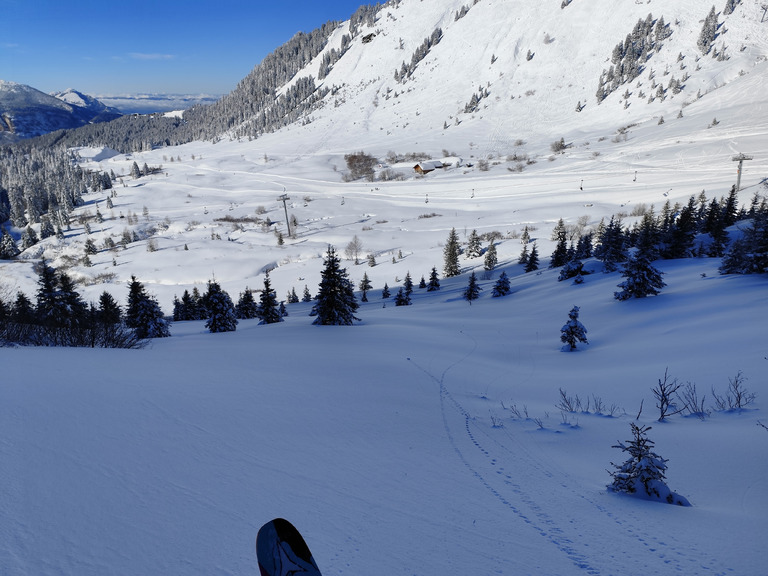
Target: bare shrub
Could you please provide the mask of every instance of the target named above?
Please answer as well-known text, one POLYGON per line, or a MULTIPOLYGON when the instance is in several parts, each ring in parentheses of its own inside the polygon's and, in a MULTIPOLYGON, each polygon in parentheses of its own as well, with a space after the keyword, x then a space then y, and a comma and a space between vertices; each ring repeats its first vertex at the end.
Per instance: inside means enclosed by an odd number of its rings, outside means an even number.
POLYGON ((378 175, 378 179, 381 181, 402 181, 407 179, 404 174, 392 169, 388 168, 381 171, 378 175))
POLYGON ((688 382, 679 393, 677 392, 678 398, 684 403, 686 408, 690 415, 696 416, 700 419, 703 420, 709 415, 704 406, 706 395, 699 397, 695 384, 688 382))
POLYGON ((564 151, 567 147, 566 142, 565 144, 564 138, 560 137, 562 138, 551 143, 550 148, 553 153, 560 153, 564 151))
POLYGON ((374 167, 377 162, 376 158, 367 154, 362 151, 356 153, 348 154, 344 156, 349 172, 344 177, 345 181, 350 181, 357 180, 361 178, 365 178, 371 182, 374 177, 374 167))
POLYGON ((670 379, 668 373, 668 369, 665 369, 665 373, 663 379, 658 379, 658 385, 651 389, 657 402, 656 405, 660 412, 659 421, 664 421, 665 418, 684 411, 686 408, 685 404, 680 408, 675 400, 676 394, 681 385, 676 378, 670 379))
POLYGON ((747 380, 740 370, 733 379, 729 378, 729 383, 728 388, 724 396, 717 395, 713 387, 712 392, 716 409, 720 411, 731 410, 741 410, 756 400, 756 394, 747 390, 743 383, 747 380))

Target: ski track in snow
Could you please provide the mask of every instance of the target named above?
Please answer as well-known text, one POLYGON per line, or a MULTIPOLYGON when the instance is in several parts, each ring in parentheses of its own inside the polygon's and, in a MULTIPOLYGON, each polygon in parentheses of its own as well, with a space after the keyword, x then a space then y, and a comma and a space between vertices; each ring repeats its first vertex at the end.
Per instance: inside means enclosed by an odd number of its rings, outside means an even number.
POLYGON ((492 428, 504 438, 495 437, 486 429, 480 426, 472 415, 451 393, 446 383, 446 377, 451 370, 471 357, 478 345, 473 338, 473 347, 465 356, 446 367, 438 377, 410 358, 410 362, 439 386, 441 413, 448 441, 462 464, 505 507, 565 556, 579 569, 589 575, 660 573, 650 565, 650 557, 682 574, 705 573, 724 575, 733 571, 719 566, 718 560, 689 542, 684 542, 684 547, 672 545, 632 526, 642 526, 642 521, 633 515, 625 518, 619 516, 587 495, 577 491, 565 472, 553 473, 505 428, 492 428), (597 510, 607 521, 600 526, 583 528, 578 513, 568 514, 575 501, 597 510), (551 497, 545 509, 525 486, 540 486, 550 485, 539 490, 551 497), (608 571, 595 561, 602 557, 613 567, 619 560, 625 570, 630 562, 637 565, 627 572, 608 571), (619 539, 639 543, 641 555, 636 551, 628 555, 631 545, 611 546, 619 539), (515 462, 515 472, 509 472, 499 463, 515 462), (546 510, 558 510, 558 518, 546 510), (591 533, 597 528, 603 529, 601 534, 591 533), (619 559, 618 551, 625 553, 619 559), (608 542, 603 537, 610 534, 608 542))

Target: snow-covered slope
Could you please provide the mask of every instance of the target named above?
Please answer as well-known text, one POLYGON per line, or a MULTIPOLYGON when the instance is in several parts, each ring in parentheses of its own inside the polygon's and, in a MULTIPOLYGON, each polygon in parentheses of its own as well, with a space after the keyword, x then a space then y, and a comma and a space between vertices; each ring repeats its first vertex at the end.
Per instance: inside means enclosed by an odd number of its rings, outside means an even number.
MULTIPOLYGON (((387 3, 380 11, 374 27, 359 29, 347 51, 318 85, 332 89, 323 109, 310 115, 311 124, 303 129, 302 150, 312 151, 336 145, 345 150, 351 142, 379 154, 411 145, 434 150, 449 144, 475 142, 481 155, 508 154, 517 139, 549 142, 564 135, 568 141, 581 134, 609 130, 663 116, 672 118, 697 99, 721 100, 716 90, 750 73, 764 79, 768 44, 760 6, 753 2, 739 4, 733 14, 719 16, 720 27, 711 51, 705 56, 696 45, 709 7, 688 0, 658 4, 602 0, 572 2, 562 9, 557 2, 530 3, 489 0, 466 4, 463 0, 426 0, 387 3), (639 20, 646 20, 652 12, 653 21, 666 23, 666 37, 653 45, 640 76, 617 89, 598 105, 596 94, 602 72, 610 68, 614 46, 624 42, 639 20), (441 39, 414 68, 406 82, 397 82, 394 76, 436 29, 443 31, 441 39), (667 89, 664 98, 654 98, 660 83, 666 90, 672 77, 683 82, 679 94, 667 89), (474 95, 483 94, 474 112, 465 112, 474 95), (724 52, 728 60, 717 60, 712 54, 724 52), (464 16, 456 19, 462 7, 470 7, 464 16)), ((325 50, 340 49, 347 28, 342 27, 325 50)), ((325 52, 295 78, 316 74, 325 52)))

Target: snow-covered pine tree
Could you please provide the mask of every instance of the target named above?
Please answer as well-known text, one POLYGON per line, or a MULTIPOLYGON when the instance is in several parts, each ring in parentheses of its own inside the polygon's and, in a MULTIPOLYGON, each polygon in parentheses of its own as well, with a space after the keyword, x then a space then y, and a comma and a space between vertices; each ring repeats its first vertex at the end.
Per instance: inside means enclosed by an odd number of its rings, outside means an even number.
POLYGON ((509 279, 505 271, 503 271, 494 285, 492 292, 492 297, 501 297, 510 294, 511 290, 510 283, 509 279))
POLYGON ((583 324, 579 320, 579 306, 574 306, 569 313, 569 320, 561 329, 561 342, 568 345, 569 352, 577 349, 577 342, 588 344, 586 335, 587 331, 583 324))
POLYGON ((426 281, 423 275, 422 275, 420 279, 419 286, 418 284, 419 289, 425 289, 427 286, 426 281))
POLYGON ((607 488, 612 491, 631 494, 645 498, 685 506, 690 506, 690 502, 684 497, 670 490, 665 481, 668 460, 661 457, 653 451, 654 442, 647 438, 647 432, 653 428, 649 426, 639 426, 631 421, 632 439, 613 446, 629 454, 629 458, 621 464, 611 463, 615 470, 609 472, 613 479, 612 483, 607 488))
POLYGON ((252 319, 258 317, 259 308, 253 296, 253 291, 246 286, 245 290, 240 293, 235 309, 236 317, 238 319, 252 319))
POLYGON ((626 279, 617 286, 623 290, 614 293, 614 297, 618 300, 622 301, 633 297, 638 298, 643 298, 649 295, 657 295, 666 284, 662 280, 662 273, 654 267, 641 253, 635 252, 628 257, 621 275, 626 279))
POLYGON ((0 260, 9 260, 15 258, 20 252, 15 242, 8 232, 2 227, 0 227, 0 260))
POLYGON ((477 230, 473 229, 469 236, 467 248, 466 253, 466 258, 470 259, 479 257, 482 253, 481 241, 477 233, 477 230))
POLYGON ((205 324, 206 328, 212 333, 235 331, 237 326, 238 321, 236 317, 234 305, 228 293, 222 289, 220 285, 214 280, 208 281, 208 288, 205 297, 210 314, 205 324))
POLYGON ((385 282, 384 286, 382 290, 382 299, 387 299, 389 298, 391 294, 387 283, 385 282))
POLYGON ((312 324, 321 325, 352 325, 354 321, 359 319, 354 316, 354 312, 358 309, 359 305, 356 300, 352 284, 349 280, 345 269, 341 268, 334 247, 329 245, 324 264, 316 303, 313 309, 316 317, 312 324))
POLYGON ((270 324, 284 321, 280 312, 276 294, 271 285, 268 272, 264 278, 264 286, 259 296, 259 302, 257 316, 260 320, 259 324, 270 324))
POLYGON ((718 29, 717 15, 714 4, 709 13, 705 19, 699 37, 696 44, 703 54, 707 54, 710 50, 713 43, 717 36, 717 27, 718 29))
POLYGON ((430 277, 427 286, 427 291, 436 291, 440 289, 440 284, 436 267, 433 267, 430 273, 430 277))
POLYGON ((136 277, 132 275, 129 287, 128 301, 125 314, 125 322, 128 327, 134 329, 136 336, 140 339, 170 337, 170 328, 157 301, 152 296, 148 295, 142 283, 138 281, 136 277))
POLYGON ((726 3, 723 11, 723 15, 729 15, 733 13, 736 7, 741 1, 742 0, 726 0, 726 3))
POLYGON ((36 244, 39 240, 37 235, 34 229, 28 224, 21 236, 22 250, 25 250, 30 247, 36 244))
POLYGON ((494 270, 498 263, 497 249, 495 244, 492 240, 485 254, 484 261, 484 268, 486 271, 490 271, 494 270))
MULTIPOLYGON (((583 264, 579 259, 574 259, 567 262, 562 268, 558 277, 558 281, 562 281, 567 279, 581 277, 584 272, 583 269, 583 264)), ((576 282, 580 284, 584 281, 582 277, 581 280, 576 282)))
POLYGON ((308 285, 305 285, 302 298, 302 302, 306 302, 304 303, 310 302, 314 299, 313 298, 307 286, 308 285))
POLYGON ((455 228, 452 228, 446 244, 444 248, 444 277, 453 277, 460 274, 459 260, 460 250, 459 238, 455 228))
POLYGON ((481 289, 478 284, 475 272, 473 270, 468 280, 468 284, 463 294, 464 298, 471 303, 474 300, 478 299, 481 289))

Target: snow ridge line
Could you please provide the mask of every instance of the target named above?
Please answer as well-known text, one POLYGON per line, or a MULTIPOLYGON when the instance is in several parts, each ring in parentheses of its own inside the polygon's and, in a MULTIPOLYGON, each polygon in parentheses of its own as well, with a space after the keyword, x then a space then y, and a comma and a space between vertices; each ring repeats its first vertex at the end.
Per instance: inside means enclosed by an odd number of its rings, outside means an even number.
MULTIPOLYGON (((563 532, 557 525, 553 519, 531 501, 529 497, 522 498, 524 502, 530 507, 539 520, 549 526, 543 527, 527 515, 510 500, 494 487, 490 483, 476 467, 471 464, 459 446, 448 420, 447 401, 464 419, 465 430, 472 443, 488 458, 491 454, 481 447, 474 437, 470 429, 471 416, 451 394, 445 385, 444 378, 449 370, 462 362, 478 347, 475 341, 475 346, 469 353, 446 368, 441 375, 439 379, 410 358, 407 359, 417 368, 439 385, 441 410, 445 431, 452 448, 462 463, 477 480, 495 497, 506 507, 569 558, 574 565, 591 575, 599 576, 601 571, 589 565, 587 558, 579 553, 571 546, 572 541, 562 536, 563 532)), ((515 490, 513 485, 513 492, 520 496, 526 496, 519 486, 515 490)))

